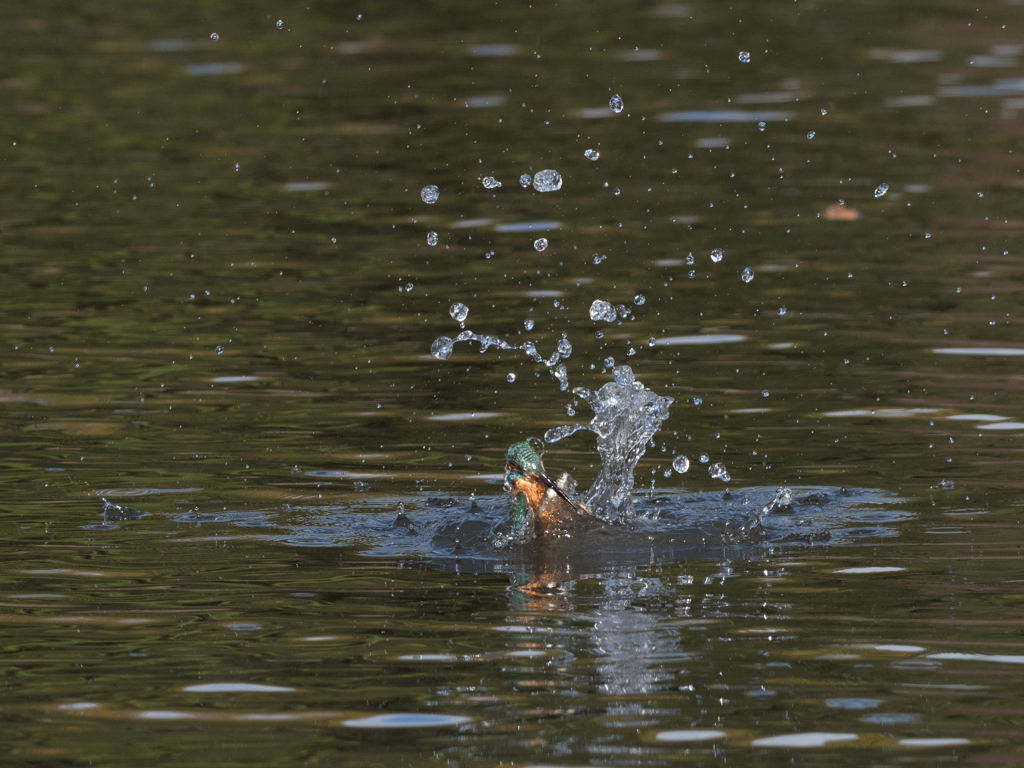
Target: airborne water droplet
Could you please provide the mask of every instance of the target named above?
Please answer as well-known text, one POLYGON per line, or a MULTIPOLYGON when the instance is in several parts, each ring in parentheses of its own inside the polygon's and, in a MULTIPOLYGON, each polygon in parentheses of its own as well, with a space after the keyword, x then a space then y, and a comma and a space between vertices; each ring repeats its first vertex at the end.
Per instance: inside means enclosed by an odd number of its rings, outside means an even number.
POLYGON ((690 469, 690 462, 687 456, 681 455, 675 458, 672 463, 673 469, 680 474, 685 473, 690 469))
POLYGON ((597 161, 601 155, 598 151, 591 149, 587 149, 584 154, 586 158, 590 159, 592 161, 597 161))
POLYGON ((222 355, 224 352, 223 346, 219 345, 215 347, 215 350, 217 355, 222 355))
POLYGON ((741 278, 744 283, 750 283, 754 278, 754 270, 749 267, 743 269, 741 274, 741 278))
POLYGON ((428 232, 427 239, 427 244, 432 247, 438 245, 438 235, 436 232, 432 231, 428 232))
POLYGON ((276 23, 276 27, 278 30, 282 30, 284 26, 284 24, 283 20, 278 20, 276 23))
POLYGON ((516 379, 516 374, 511 372, 507 374, 506 379, 509 383, 514 383, 516 379))
POLYGON ((589 310, 589 315, 592 320, 599 321, 614 322, 617 318, 615 308, 611 303, 598 299, 593 302, 589 310))
POLYGON ((696 405, 701 405, 702 403, 702 398, 699 396, 694 396, 692 399, 693 404, 696 405))
POLYGON ((439 360, 445 360, 450 356, 453 350, 454 342, 449 338, 445 336, 441 336, 434 341, 431 347, 431 354, 439 360))
POLYGON ((533 246, 536 251, 541 252, 547 249, 549 243, 546 238, 539 238, 533 242, 533 246))
POLYGON ((469 308, 464 304, 460 302, 456 302, 451 305, 449 312, 451 317, 461 323, 467 319, 469 312, 469 308))
POLYGON ((699 459, 700 463, 705 464, 709 462, 710 458, 708 454, 707 453, 704 453, 700 454, 699 459))
POLYGON ((709 475, 713 478, 722 480, 724 482, 729 482, 731 478, 725 466, 722 462, 717 462, 709 467, 709 475))
POLYGON ((558 172, 550 169, 546 169, 541 171, 534 175, 532 184, 535 190, 539 192, 547 192, 560 190, 562 186, 562 178, 558 172))
POLYGON ((439 197, 439 188, 435 185, 428 185, 421 189, 421 198, 425 203, 430 204, 436 203, 439 197))
POLYGON ((810 130, 807 134, 807 139, 810 140, 814 138, 815 136, 815 132, 810 130))
POLYGON ((711 259, 714 263, 718 263, 722 261, 724 254, 721 248, 717 248, 712 250, 711 255, 711 259))
POLYGON ((520 185, 524 188, 531 186, 532 178, 530 174, 522 174, 519 179, 520 185))
POLYGON ((624 106, 622 98, 617 94, 611 97, 609 101, 609 107, 611 111, 617 114, 622 112, 624 106))
POLYGON ((889 189, 889 185, 886 183, 882 183, 875 189, 874 194, 874 198, 879 198, 886 194, 889 189))
POLYGON ((219 34, 215 32, 210 35, 210 39, 214 41, 218 41, 219 39, 219 34))
POLYGON ((502 187, 502 182, 498 181, 492 176, 485 176, 482 181, 483 186, 488 189, 496 189, 502 187))
POLYGON ((744 51, 739 53, 738 59, 742 63, 749 63, 751 59, 751 53, 744 51))
POLYGON ((761 121, 759 122, 758 123, 758 130, 762 132, 766 130, 766 122, 762 121, 761 121))
POLYGON ((820 109, 822 116, 827 115, 827 109, 825 108, 821 108, 821 111, 820 109))
POLYGON ((524 322, 524 326, 526 331, 532 331, 534 327, 534 319, 527 318, 524 322))
POLYGON ((763 390, 762 392, 762 396, 765 398, 769 397, 770 393, 768 390, 763 390))
POLYGON ((787 312, 787 310, 785 306, 783 306, 779 308, 777 312, 778 316, 785 316, 787 312))

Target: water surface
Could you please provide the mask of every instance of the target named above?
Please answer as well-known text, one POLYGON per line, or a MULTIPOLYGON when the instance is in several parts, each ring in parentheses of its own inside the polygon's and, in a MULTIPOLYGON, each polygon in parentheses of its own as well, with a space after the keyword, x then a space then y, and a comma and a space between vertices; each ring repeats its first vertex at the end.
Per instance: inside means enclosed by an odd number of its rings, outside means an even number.
MULTIPOLYGON (((394 765, 933 764, 940 761, 1012 762, 1020 750, 1022 459, 1020 195, 1022 8, 1014 3, 800 3, 747 4, 369 5, 13 5, 0 12, 7 34, 0 80, 0 216, 3 467, 4 742, 7 762, 82 765, 394 765), (506 446, 583 417, 584 405, 524 353, 458 346, 444 363, 430 356, 431 341, 461 331, 447 310, 456 301, 469 306, 466 328, 552 353, 564 332, 573 345, 568 382, 596 389, 609 380, 609 356, 675 404, 637 470, 639 519, 567 540, 499 553, 488 542, 504 512, 501 481, 506 446), (743 526, 785 484, 797 500, 752 532, 743 526), (516 182, 546 168, 561 173, 563 189, 541 194, 516 182), (589 320, 595 298, 632 310, 620 323, 589 320), (728 487, 706 473, 715 461, 729 467, 728 487), (436 205, 419 198, 429 183, 441 190, 436 205), (680 453, 692 469, 665 476, 680 453)), ((597 473, 593 437, 582 432, 550 447, 544 461, 588 485, 597 473)))

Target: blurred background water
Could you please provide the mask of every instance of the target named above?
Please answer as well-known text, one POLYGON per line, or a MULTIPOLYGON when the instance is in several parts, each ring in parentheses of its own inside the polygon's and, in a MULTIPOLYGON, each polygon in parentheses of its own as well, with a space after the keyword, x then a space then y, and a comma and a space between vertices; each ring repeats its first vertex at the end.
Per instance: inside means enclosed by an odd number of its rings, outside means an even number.
MULTIPOLYGON (((8 3, 0 12, 6 35, 0 58, 0 416, 3 427, 2 750, 11 765, 547 765, 1019 763, 1024 745, 1019 679, 1024 661, 1021 337, 1024 7, 1018 2, 748 2, 495 4, 370 2, 139 4, 8 3), (505 513, 500 480, 508 444, 590 418, 585 405, 525 354, 458 344, 445 362, 430 355, 432 341, 462 331, 448 310, 457 301, 468 307, 464 328, 553 352, 565 334, 569 385, 599 388, 613 359, 675 405, 637 470, 638 524, 506 553, 489 547, 491 528, 505 513), (785 484, 796 499, 753 537, 735 532, 785 484), (564 179, 557 192, 520 187, 519 176, 551 168, 564 179), (595 299, 631 310, 613 323, 589 319, 595 299), (716 461, 729 468, 729 484, 707 475, 716 461)), ((583 432, 551 446, 544 461, 588 484, 597 472, 593 437, 583 432)))

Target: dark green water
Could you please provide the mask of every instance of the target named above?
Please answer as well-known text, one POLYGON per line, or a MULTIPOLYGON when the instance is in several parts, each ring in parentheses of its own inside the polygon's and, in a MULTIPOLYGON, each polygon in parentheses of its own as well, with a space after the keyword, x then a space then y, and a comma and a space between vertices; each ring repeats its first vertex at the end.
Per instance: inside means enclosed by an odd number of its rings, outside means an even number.
MULTIPOLYGON (((1024 7, 1012 2, 533 3, 137 4, 10 3, 0 10, 0 308, 2 747, 6 764, 412 766, 1020 763, 1024 750, 1024 621, 1022 249, 1024 7), (584 418, 585 407, 525 354, 459 345, 444 363, 429 356, 432 340, 460 332, 447 310, 454 301, 470 307, 466 327, 552 352, 564 332, 572 343, 569 383, 596 388, 609 379, 603 359, 629 364, 646 386, 677 401, 637 472, 643 521, 577 541, 498 553, 486 541, 502 510, 501 473, 508 444, 584 418), (784 484, 798 501, 752 538, 734 532, 784 484), (557 168, 565 182, 557 193, 520 188, 519 174, 557 168), (621 325, 590 321, 587 308, 598 298, 633 309, 621 325), (731 501, 697 456, 729 467, 731 501), (675 454, 690 456, 691 471, 664 477, 675 454), (434 206, 419 199, 428 183, 442 191, 434 206), (103 498, 145 514, 104 512, 103 498)), ((551 447, 545 461, 589 484, 595 473, 594 439, 583 432, 551 447)))

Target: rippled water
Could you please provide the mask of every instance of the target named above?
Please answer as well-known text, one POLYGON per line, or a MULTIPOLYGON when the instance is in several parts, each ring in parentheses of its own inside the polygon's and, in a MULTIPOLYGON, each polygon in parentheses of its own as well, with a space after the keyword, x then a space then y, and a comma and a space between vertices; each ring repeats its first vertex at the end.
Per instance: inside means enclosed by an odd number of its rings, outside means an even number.
MULTIPOLYGON (((0 111, 3 482, 3 715, 6 762, 65 765, 547 765, 1012 763, 1019 757, 1022 549, 1020 243, 1021 6, 1014 3, 763 4, 254 6, 23 5, 6 8, 0 111), (625 363, 672 411, 636 468, 635 520, 500 553, 489 544, 506 511, 501 485, 507 445, 590 417, 572 386, 597 391, 625 363), (460 335, 460 316, 473 333, 534 345, 546 361, 565 337, 572 351, 557 379, 524 352, 458 343, 444 362, 429 354, 434 339, 460 335), (590 319, 595 299, 615 309, 615 321, 590 319), (794 503, 761 515, 783 485, 794 503), (729 471, 728 484, 707 474, 719 462, 729 471)), ((598 474, 595 438, 582 431, 549 447, 544 463, 589 486, 598 474)))

